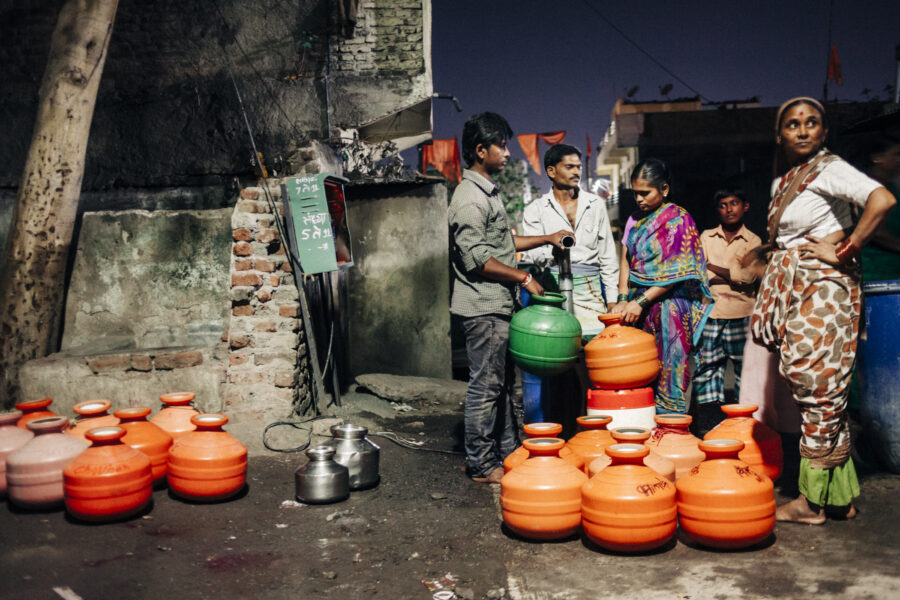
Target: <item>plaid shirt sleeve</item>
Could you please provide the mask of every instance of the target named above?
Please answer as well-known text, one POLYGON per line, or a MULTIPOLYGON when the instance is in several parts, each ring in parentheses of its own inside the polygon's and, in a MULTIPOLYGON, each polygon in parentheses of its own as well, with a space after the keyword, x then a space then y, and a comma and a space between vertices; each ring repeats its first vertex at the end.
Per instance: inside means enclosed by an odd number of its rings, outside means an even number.
POLYGON ((459 187, 466 186, 466 189, 457 189, 449 217, 451 231, 463 265, 468 272, 481 268, 491 257, 490 246, 487 241, 486 234, 486 226, 489 216, 489 208, 484 202, 478 202, 479 195, 476 189, 467 189, 470 187, 475 188, 474 184, 463 182, 459 187))

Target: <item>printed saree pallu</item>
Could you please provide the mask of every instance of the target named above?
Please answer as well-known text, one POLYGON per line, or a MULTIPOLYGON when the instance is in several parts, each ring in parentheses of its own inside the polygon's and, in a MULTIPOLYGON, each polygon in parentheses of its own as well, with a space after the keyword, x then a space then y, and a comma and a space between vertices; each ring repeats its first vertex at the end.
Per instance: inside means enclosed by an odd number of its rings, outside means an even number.
POLYGON ((813 468, 826 469, 843 465, 850 457, 850 440, 849 421, 845 412, 849 385, 855 362, 861 302, 859 270, 855 265, 839 269, 813 258, 800 258, 798 249, 775 251, 766 269, 751 319, 751 332, 756 339, 780 355, 780 369, 801 409, 802 433, 800 452, 813 468))
POLYGON ((685 393, 690 381, 688 356, 699 340, 704 324, 712 306, 706 275, 706 264, 695 223, 685 209, 667 202, 652 213, 635 220, 630 220, 625 232, 624 243, 630 258, 629 299, 633 299, 646 289, 656 286, 673 286, 666 294, 646 308, 640 322, 642 328, 655 336, 661 363, 661 369, 656 388, 657 411, 686 413, 688 409, 685 393))

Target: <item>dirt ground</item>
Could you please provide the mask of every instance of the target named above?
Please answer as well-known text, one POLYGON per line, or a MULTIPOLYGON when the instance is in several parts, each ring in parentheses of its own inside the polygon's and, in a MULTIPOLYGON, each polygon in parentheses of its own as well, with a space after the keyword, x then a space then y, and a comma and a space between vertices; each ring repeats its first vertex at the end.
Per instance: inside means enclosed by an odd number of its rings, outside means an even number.
MULTIPOLYGON (((234 500, 211 505, 189 504, 156 490, 151 511, 124 522, 92 526, 71 520, 62 512, 28 513, 5 503, 0 508, 0 533, 3 549, 0 559, 0 598, 52 599, 161 598, 341 598, 430 599, 443 588, 466 600, 489 598, 519 600, 602 598, 744 599, 817 597, 823 599, 896 597, 900 582, 900 538, 895 531, 900 514, 900 476, 871 472, 863 475, 859 517, 852 521, 830 521, 822 527, 778 524, 773 538, 760 547, 738 552, 719 552, 697 547, 680 539, 649 555, 629 556, 608 553, 579 538, 552 543, 535 543, 513 537, 501 525, 498 486, 471 483, 464 474, 462 456, 405 449, 383 438, 371 438, 381 446, 381 483, 374 489, 352 493, 350 499, 333 505, 304 505, 294 502, 294 474, 303 454, 275 454, 251 458, 246 492, 234 500)), ((434 449, 460 451, 462 414, 459 406, 440 406, 394 414, 386 402, 371 399, 357 404, 352 395, 345 398, 344 417, 376 431, 390 430, 434 449), (380 404, 387 409, 362 413, 346 406, 380 404)))

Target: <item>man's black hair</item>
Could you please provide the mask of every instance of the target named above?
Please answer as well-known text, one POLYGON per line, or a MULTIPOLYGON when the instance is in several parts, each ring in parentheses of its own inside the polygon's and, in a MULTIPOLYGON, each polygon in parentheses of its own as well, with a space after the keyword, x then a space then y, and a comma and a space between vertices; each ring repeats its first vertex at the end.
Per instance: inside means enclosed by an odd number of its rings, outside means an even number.
POLYGON ((506 120, 498 114, 490 112, 485 112, 473 116, 464 124, 462 139, 462 156, 469 167, 476 163, 476 148, 480 144, 487 148, 492 144, 501 145, 504 141, 508 142, 512 138, 513 132, 506 120))
POLYGON ((737 188, 721 188, 714 194, 713 205, 717 206, 719 201, 725 198, 733 196, 738 198, 743 203, 750 203, 743 189, 737 188))
POLYGON ((555 144, 548 149, 544 155, 544 165, 545 171, 552 166, 554 167, 560 163, 567 156, 574 154, 581 158, 581 152, 573 146, 565 144, 555 144))

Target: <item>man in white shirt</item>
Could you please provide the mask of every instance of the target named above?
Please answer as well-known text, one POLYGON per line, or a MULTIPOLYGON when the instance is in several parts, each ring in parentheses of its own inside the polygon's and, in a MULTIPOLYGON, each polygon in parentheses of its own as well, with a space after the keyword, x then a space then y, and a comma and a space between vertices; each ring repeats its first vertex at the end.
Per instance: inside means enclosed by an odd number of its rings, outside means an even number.
MULTIPOLYGON (((565 229, 574 230, 576 244, 570 249, 573 277, 575 315, 581 323, 584 334, 589 336, 603 329, 596 316, 605 313, 616 303, 619 272, 617 255, 604 200, 579 188, 582 168, 581 153, 577 148, 564 144, 556 144, 548 149, 544 156, 544 166, 553 186, 548 193, 531 202, 524 210, 523 235, 543 235, 565 229)), ((526 258, 540 268, 549 267, 558 284, 558 269, 554 251, 546 246, 527 251, 526 258)))

